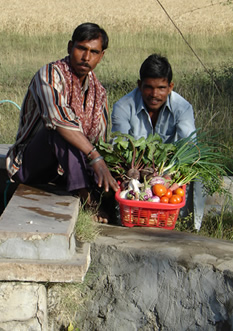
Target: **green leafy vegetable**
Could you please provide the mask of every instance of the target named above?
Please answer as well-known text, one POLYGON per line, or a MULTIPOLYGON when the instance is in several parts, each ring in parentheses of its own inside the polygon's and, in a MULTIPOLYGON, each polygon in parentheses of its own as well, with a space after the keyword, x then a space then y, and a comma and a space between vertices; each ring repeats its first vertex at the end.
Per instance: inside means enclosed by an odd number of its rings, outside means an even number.
MULTIPOLYGON (((204 133, 197 135, 197 131, 194 131, 189 137, 181 139, 176 142, 168 144, 163 143, 159 135, 154 135, 150 134, 147 138, 142 137, 136 141, 132 136, 118 132, 112 133, 112 141, 107 143, 100 139, 96 146, 100 153, 104 158, 110 170, 114 176, 122 181, 132 178, 129 174, 129 170, 136 170, 142 174, 148 168, 153 169, 154 175, 163 176, 164 174, 171 176, 173 183, 183 185, 195 180, 201 180, 206 192, 211 195, 215 192, 222 193, 222 186, 223 176, 226 176, 229 171, 222 162, 225 157, 219 152, 218 145, 212 142, 206 142, 206 137, 204 133)), ((145 179, 141 178, 142 182, 145 179)))

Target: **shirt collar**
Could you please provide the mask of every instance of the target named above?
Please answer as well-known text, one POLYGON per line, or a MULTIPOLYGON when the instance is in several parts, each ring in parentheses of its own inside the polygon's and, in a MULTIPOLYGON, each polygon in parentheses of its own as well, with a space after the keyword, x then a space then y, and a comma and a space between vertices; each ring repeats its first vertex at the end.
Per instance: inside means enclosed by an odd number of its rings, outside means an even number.
POLYGON ((141 92, 140 91, 138 87, 136 90, 136 110, 137 114, 141 112, 142 110, 146 110, 146 107, 142 98, 141 92))

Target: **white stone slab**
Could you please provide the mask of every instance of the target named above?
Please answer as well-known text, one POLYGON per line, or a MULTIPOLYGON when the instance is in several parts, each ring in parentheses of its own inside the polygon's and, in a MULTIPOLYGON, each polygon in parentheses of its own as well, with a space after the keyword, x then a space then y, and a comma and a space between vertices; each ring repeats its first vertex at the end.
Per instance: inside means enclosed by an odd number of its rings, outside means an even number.
POLYGON ((0 218, 0 258, 21 259, 69 259, 75 252, 74 226, 77 220, 79 209, 79 199, 68 194, 58 194, 29 186, 20 184, 17 189, 0 218))
POLYGON ((33 187, 21 184, 20 184, 17 189, 0 218, 0 239, 10 238, 14 237, 26 239, 46 238, 49 235, 55 234, 65 236, 69 238, 74 229, 78 214, 79 208, 79 199, 68 194, 61 195, 49 192, 33 187))

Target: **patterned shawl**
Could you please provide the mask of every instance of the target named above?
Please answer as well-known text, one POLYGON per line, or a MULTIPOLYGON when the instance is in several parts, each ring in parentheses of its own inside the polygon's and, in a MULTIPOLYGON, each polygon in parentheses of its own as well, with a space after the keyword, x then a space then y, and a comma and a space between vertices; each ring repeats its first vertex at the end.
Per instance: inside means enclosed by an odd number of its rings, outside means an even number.
POLYGON ((94 141, 99 136, 100 130, 100 122, 103 110, 103 106, 106 102, 106 91, 96 77, 93 71, 89 72, 88 77, 89 81, 87 94, 84 106, 84 97, 82 91, 82 87, 79 80, 71 66, 69 55, 63 59, 56 61, 54 64, 59 68, 63 75, 66 83, 66 91, 68 103, 80 121, 84 134, 90 141, 94 141))

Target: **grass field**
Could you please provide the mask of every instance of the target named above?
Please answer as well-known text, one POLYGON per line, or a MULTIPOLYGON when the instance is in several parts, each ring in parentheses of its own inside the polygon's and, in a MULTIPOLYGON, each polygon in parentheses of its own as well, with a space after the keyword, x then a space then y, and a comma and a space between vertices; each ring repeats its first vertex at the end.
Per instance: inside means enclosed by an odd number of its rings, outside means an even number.
MULTIPOLYGON (((109 47, 102 61, 96 68, 97 76, 107 89, 110 112, 114 102, 136 86, 139 68, 143 60, 153 52, 159 52, 167 56, 173 68, 175 89, 192 104, 195 112, 196 126, 207 132, 211 138, 215 136, 219 143, 229 148, 227 152, 229 159, 227 165, 233 172, 233 57, 233 0, 121 0, 91 0, 87 1, 73 0, 0 0, 0 100, 11 100, 21 105, 29 83, 35 72, 44 64, 61 58, 67 55, 67 44, 75 27, 84 22, 94 22, 105 28, 110 38, 109 47)), ((59 311, 58 318, 62 317, 67 321, 75 322, 78 305, 83 304, 83 295, 79 287, 74 284, 67 286, 63 284, 55 286, 54 293, 63 293, 56 297, 56 307, 47 307, 51 317, 59 311)), ((220 214, 216 213, 203 220, 200 235, 222 239, 233 240, 232 215, 225 206, 220 214)), ((18 125, 19 110, 10 103, 0 104, 0 143, 14 143, 18 125)), ((79 218, 78 239, 92 240, 97 233, 87 222, 85 213, 82 223, 79 218)), ((177 222, 176 230, 191 232, 195 232, 191 214, 185 219, 177 222)), ((98 271, 93 270, 86 276, 94 277, 98 271)))
MULTIPOLYGON (((93 21, 104 27, 108 33, 110 38, 109 47, 102 62, 96 69, 97 75, 107 89, 110 111, 115 101, 136 86, 139 68, 143 60, 153 52, 158 52, 167 56, 173 68, 174 76, 175 90, 181 93, 194 107, 197 126, 205 130, 210 130, 210 134, 219 133, 224 143, 231 145, 233 141, 232 132, 232 75, 232 67, 233 5, 231 0, 201 0, 191 1, 179 0, 175 1, 169 0, 158 1, 120 0, 113 5, 111 0, 98 0, 85 3, 81 1, 39 0, 33 3, 29 0, 12 0, 7 2, 0 0, 0 60, 0 100, 9 99, 21 105, 27 87, 34 73, 45 63, 64 57, 67 53, 67 43, 75 27, 85 21, 93 21)), ((18 110, 10 104, 5 104, 0 107, 0 142, 10 143, 14 141, 17 125, 18 110)))
POLYGON ((92 21, 104 26, 108 30, 115 30, 124 32, 131 31, 143 31, 149 27, 156 33, 160 30, 173 33, 175 29, 164 10, 165 9, 170 16, 181 30, 185 33, 223 33, 231 31, 233 26, 232 17, 232 8, 228 8, 232 1, 226 0, 198 0, 194 1, 188 0, 163 0, 159 1, 153 0, 119 0, 114 3, 110 0, 100 0, 84 2, 79 0, 52 0, 48 1, 42 0, 34 1, 32 6, 32 0, 12 0, 8 1, 0 0, 0 18, 1 24, 0 29, 4 31, 24 33, 33 35, 39 33, 50 34, 54 32, 69 32, 75 28, 75 26, 85 21, 92 21))
MULTIPOLYGON (((210 137, 215 136, 222 145, 229 148, 227 152, 229 159, 227 166, 233 171, 233 71, 232 44, 233 30, 233 5, 231 0, 220 1, 214 0, 163 0, 159 1, 137 0, 120 0, 113 4, 112 0, 100 0, 85 2, 70 0, 65 1, 57 0, 46 1, 40 0, 34 2, 32 7, 32 0, 11 0, 7 2, 0 0, 0 100, 11 100, 21 105, 29 83, 35 72, 44 64, 58 59, 67 55, 67 44, 75 27, 79 24, 86 21, 95 22, 105 28, 109 35, 110 39, 109 47, 101 63, 97 66, 96 71, 98 77, 107 89, 110 112, 114 102, 137 85, 139 67, 144 59, 153 52, 158 52, 167 56, 173 68, 174 76, 175 90, 184 96, 194 107, 196 122, 196 126, 202 130, 207 131, 210 137)), ((17 129, 19 110, 10 103, 0 104, 0 143, 13 143, 17 129)))

